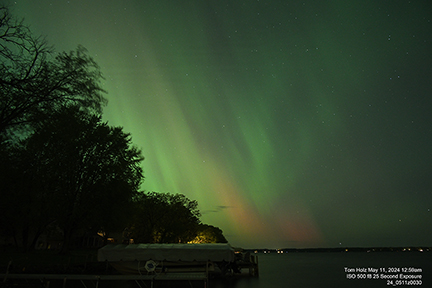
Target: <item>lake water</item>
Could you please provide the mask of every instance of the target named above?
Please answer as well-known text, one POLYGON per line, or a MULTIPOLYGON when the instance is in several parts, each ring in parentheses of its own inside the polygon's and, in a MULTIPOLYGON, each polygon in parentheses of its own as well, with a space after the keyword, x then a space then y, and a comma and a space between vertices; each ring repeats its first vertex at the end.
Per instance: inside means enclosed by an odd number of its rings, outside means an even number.
MULTIPOLYGON (((397 287, 432 287, 432 252, 345 252, 294 252, 280 254, 276 253, 258 254, 259 266, 259 277, 233 277, 222 280, 210 279, 207 288, 278 288, 282 287, 297 288, 306 288, 347 287, 351 288, 364 287, 372 288, 397 287), (408 279, 403 283, 400 274, 417 277, 421 275, 421 279, 408 279), (382 279, 384 275, 388 277, 394 276, 398 279, 382 279), (377 269, 376 273, 371 271, 377 269), (362 269, 366 269, 364 273, 362 269)), ((154 282, 153 287, 204 287, 205 282, 197 281, 190 283, 184 281, 168 284, 164 281, 154 282)), ((99 288, 126 288, 139 287, 134 281, 101 281, 99 288)), ((94 283, 88 283, 84 286, 78 281, 73 282, 69 281, 65 287, 94 287, 94 283)), ((51 281, 50 288, 63 287, 63 280, 51 281)), ((151 287, 150 283, 141 283, 141 287, 151 287)), ((11 286, 2 286, 1 280, 0 287, 13 287, 11 286)))
POLYGON ((363 252, 315 252, 310 253, 258 254, 259 260, 259 278, 251 278, 233 279, 222 281, 214 281, 209 283, 208 288, 220 288, 224 287, 241 288, 257 288, 290 287, 296 288, 327 287, 381 287, 432 287, 432 252, 375 252, 371 253, 363 252), (404 283, 400 278, 400 274, 409 275, 421 275, 421 281, 414 279, 407 279, 404 283), (379 269, 377 273, 368 273, 362 272, 361 268, 379 269), (350 273, 346 272, 345 268, 359 268, 358 272, 350 273), (381 279, 386 276, 390 278, 397 274, 398 279, 381 279), (385 268, 386 272, 379 270, 385 268), (346 279, 349 277, 357 279, 346 279))

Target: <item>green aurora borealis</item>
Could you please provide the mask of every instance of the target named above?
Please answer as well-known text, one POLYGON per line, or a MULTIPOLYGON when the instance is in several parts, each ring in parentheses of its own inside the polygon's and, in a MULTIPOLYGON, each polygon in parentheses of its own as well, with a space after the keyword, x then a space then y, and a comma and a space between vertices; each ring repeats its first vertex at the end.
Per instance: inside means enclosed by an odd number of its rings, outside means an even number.
POLYGON ((145 179, 142 190, 179 193, 198 201, 204 223, 220 227, 231 244, 246 247, 307 247, 431 245, 432 233, 432 161, 432 78, 432 10, 429 1, 219 1, 155 1, 72 1, 10 1, 14 15, 25 18, 35 34, 44 34, 57 51, 70 51, 81 43, 102 68, 109 102, 103 117, 111 125, 121 126, 132 135, 134 144, 143 151, 145 179))

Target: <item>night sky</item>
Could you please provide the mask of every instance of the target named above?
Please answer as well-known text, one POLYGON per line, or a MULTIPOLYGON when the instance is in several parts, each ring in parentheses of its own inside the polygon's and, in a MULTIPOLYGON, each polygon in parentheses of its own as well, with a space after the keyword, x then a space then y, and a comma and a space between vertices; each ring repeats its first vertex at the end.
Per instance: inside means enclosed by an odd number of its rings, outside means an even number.
POLYGON ((381 0, 325 1, 204 0, 178 1, 77 0, 63 1, 9 1, 14 15, 25 20, 35 34, 44 35, 57 51, 71 51, 81 43, 100 66, 105 78, 103 86, 108 92, 108 105, 104 110, 104 120, 132 134, 133 143, 143 151, 145 180, 141 188, 146 191, 181 193, 198 202, 204 223, 220 227, 231 245, 249 248, 384 246, 432 246, 432 6, 429 1, 385 1, 381 0))

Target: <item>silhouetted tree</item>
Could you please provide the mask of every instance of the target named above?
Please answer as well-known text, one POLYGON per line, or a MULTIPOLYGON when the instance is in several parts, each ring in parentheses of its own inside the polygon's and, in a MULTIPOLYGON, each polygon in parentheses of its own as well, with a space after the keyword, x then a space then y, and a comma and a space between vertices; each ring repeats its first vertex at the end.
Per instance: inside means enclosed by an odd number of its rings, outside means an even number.
MULTIPOLYGON (((31 164, 24 152, 4 144, 3 142, 1 151, 0 164, 0 235, 6 238, 13 239, 15 245, 22 244, 27 247, 27 242, 29 237, 25 237, 25 240, 22 239, 22 234, 34 234, 33 228, 39 215, 33 213, 35 199, 38 194, 35 190, 37 185, 32 177, 27 173, 31 164), (26 217, 27 214, 32 214, 32 217, 26 217)), ((39 210, 43 213, 44 210, 39 210)))
POLYGON ((81 45, 74 51, 55 54, 53 50, 42 37, 34 37, 29 28, 20 21, 13 17, 6 6, 0 6, 0 135, 4 140, 6 132, 11 132, 10 128, 20 129, 25 125, 46 118, 58 108, 67 104, 79 104, 82 108, 97 112, 101 112, 101 107, 106 101, 102 95, 105 91, 100 86, 101 75, 99 67, 92 58, 88 56, 86 50, 81 45))
POLYGON ((138 195, 135 201, 136 205, 135 216, 131 225, 132 237, 136 243, 186 243, 195 238, 199 222, 200 213, 198 209, 198 204, 195 200, 191 200, 181 194, 177 194, 149 192, 150 193, 143 193, 138 195))
POLYGON ((32 248, 39 235, 49 227, 60 227, 64 233, 66 249, 74 232, 80 229, 102 229, 107 232, 124 227, 130 203, 143 178, 140 163, 143 159, 139 150, 132 146, 130 136, 119 127, 111 127, 100 121, 102 106, 106 103, 100 83, 102 77, 99 67, 82 46, 71 52, 55 53, 43 38, 34 36, 28 27, 12 16, 8 7, 0 5, 0 236, 13 237, 15 243, 26 248, 32 248))
POLYGON ((220 228, 210 225, 204 224, 200 224, 198 227, 196 236, 193 240, 192 242, 195 243, 226 243, 228 242, 224 236, 222 231, 220 228))
MULTIPOLYGON (((26 139, 22 141, 17 153, 16 161, 24 164, 14 166, 23 170, 19 177, 27 177, 25 187, 13 185, 9 188, 10 197, 15 201, 32 202, 27 205, 35 208, 28 214, 26 212, 17 227, 23 227, 21 230, 23 245, 35 242, 28 240, 30 234, 26 233, 25 224, 38 231, 43 230, 50 223, 54 222, 64 232, 64 250, 66 250, 75 232, 81 229, 86 229, 90 227, 109 230, 123 214, 128 214, 125 209, 137 192, 143 178, 142 171, 140 164, 143 159, 140 151, 131 145, 131 137, 119 127, 111 127, 101 121, 100 117, 83 111, 77 106, 62 108, 51 116, 49 121, 35 123, 33 133, 26 139), (13 196, 17 193, 22 196, 18 200, 13 196), (36 223, 31 222, 38 217, 42 219, 36 223)), ((38 237, 37 233, 33 233, 34 237, 38 237)), ((123 228, 127 223, 122 223, 123 228)))

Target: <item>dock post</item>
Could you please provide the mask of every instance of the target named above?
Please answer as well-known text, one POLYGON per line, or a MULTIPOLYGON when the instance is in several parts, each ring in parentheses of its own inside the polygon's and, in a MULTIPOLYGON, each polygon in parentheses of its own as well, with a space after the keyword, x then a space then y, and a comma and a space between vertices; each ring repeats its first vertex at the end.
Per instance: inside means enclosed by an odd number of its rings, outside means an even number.
POLYGON ((249 275, 252 276, 257 277, 259 276, 258 261, 258 257, 257 257, 254 255, 250 255, 250 259, 249 260, 250 264, 249 269, 249 275))
POLYGON ((5 275, 3 281, 3 283, 6 283, 7 277, 9 273, 9 269, 12 263, 12 260, 10 260, 7 267, 5 275))
POLYGON ((208 259, 206 262, 206 272, 205 277, 206 275, 204 282, 204 288, 207 288, 208 283, 209 279, 209 270, 208 270, 210 262, 209 261, 208 259))
POLYGON ((255 261, 256 268, 255 275, 257 277, 259 277, 259 270, 258 257, 254 257, 256 258, 255 261))

